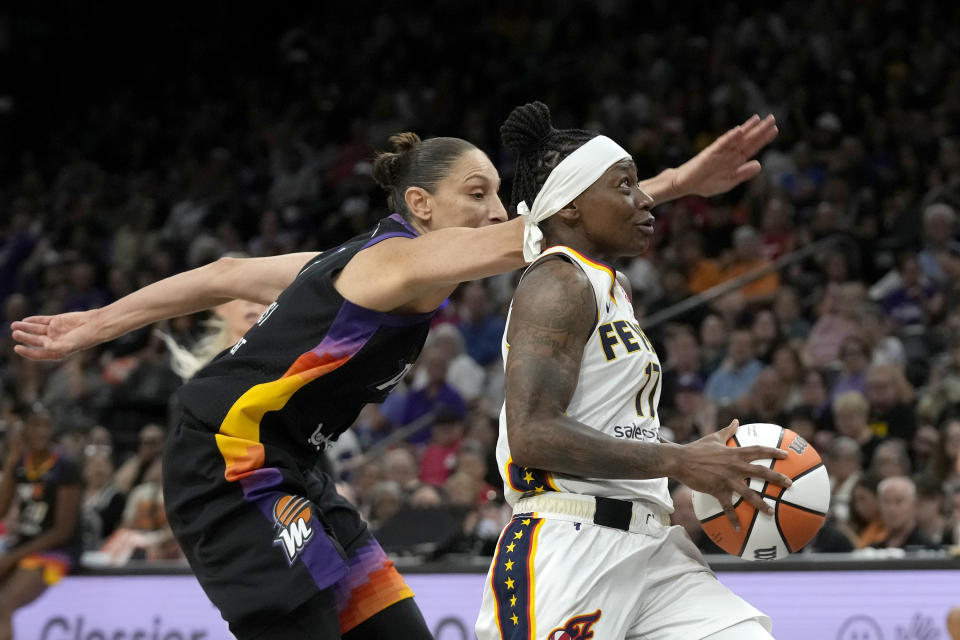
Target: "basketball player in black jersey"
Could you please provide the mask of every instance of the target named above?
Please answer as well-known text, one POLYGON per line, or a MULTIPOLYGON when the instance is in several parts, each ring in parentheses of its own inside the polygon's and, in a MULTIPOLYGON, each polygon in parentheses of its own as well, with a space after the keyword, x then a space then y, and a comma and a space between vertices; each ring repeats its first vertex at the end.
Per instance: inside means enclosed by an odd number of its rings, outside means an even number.
POLYGON ((76 465, 53 446, 53 422, 51 416, 38 404, 25 412, 22 433, 14 427, 7 436, 7 459, 0 475, 0 518, 4 518, 15 505, 19 515, 13 520, 8 547, 0 552, 0 640, 10 640, 13 636, 12 620, 15 612, 41 596, 47 588, 57 583, 77 565, 81 553, 80 518, 82 476, 76 465))
MULTIPOLYGON (((171 525, 202 586, 239 638, 429 638, 411 593, 351 505, 335 493, 331 478, 311 472, 318 453, 350 425, 363 405, 383 399, 419 355, 433 313, 459 283, 523 267, 521 219, 509 221, 498 196, 499 176, 486 155, 468 142, 453 137, 422 140, 410 133, 391 137, 396 151, 376 157, 373 175, 386 190, 393 214, 367 233, 320 254, 298 254, 256 259, 227 259, 157 282, 104 308, 87 312, 28 318, 13 325, 17 353, 32 359, 58 359, 158 320, 206 309, 236 297, 270 304, 259 320, 237 344, 222 353, 182 388, 183 419, 168 441, 164 467, 165 499, 171 525)), ((662 201, 701 191, 704 183, 727 183, 742 160, 738 149, 747 133, 739 130, 677 169, 668 170, 641 184, 662 201)))

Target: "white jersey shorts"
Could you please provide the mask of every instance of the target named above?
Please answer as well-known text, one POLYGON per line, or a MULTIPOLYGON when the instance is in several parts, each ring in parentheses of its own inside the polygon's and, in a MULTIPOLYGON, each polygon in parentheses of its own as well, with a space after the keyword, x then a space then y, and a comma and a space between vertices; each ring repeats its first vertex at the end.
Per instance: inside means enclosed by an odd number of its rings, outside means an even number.
POLYGON ((570 494, 544 494, 518 500, 514 517, 501 534, 487 579, 476 629, 478 640, 584 640, 588 638, 654 640, 695 640, 754 618, 768 631, 772 628, 770 619, 721 584, 681 526, 669 526, 665 512, 638 502, 606 501, 598 509, 595 497, 570 494), (595 519, 618 527, 596 524, 595 519))

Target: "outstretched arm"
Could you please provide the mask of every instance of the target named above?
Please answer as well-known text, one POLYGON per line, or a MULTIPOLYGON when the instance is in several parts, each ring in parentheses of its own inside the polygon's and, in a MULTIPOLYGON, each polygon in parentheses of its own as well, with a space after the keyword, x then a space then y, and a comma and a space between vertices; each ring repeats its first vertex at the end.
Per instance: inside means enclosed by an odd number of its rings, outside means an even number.
POLYGON ((19 344, 14 347, 17 354, 33 360, 59 360, 73 353, 114 339, 126 333, 158 321, 208 309, 237 298, 269 304, 292 282, 303 265, 317 253, 306 252, 261 258, 223 258, 204 266, 163 279, 128 295, 105 307, 88 311, 46 316, 34 316, 12 323, 13 337, 19 344))
POLYGON ((678 168, 665 170, 655 177, 641 182, 639 186, 659 204, 688 195, 708 197, 724 193, 757 175, 761 169, 760 163, 752 158, 776 137, 779 132, 772 114, 762 120, 756 114, 742 124, 728 131, 691 159, 678 168))
POLYGON ((759 495, 744 484, 743 477, 759 477, 783 486, 789 482, 786 477, 764 466, 750 464, 750 460, 787 457, 784 451, 765 447, 729 448, 724 443, 737 429, 736 421, 727 428, 688 445, 653 442, 624 441, 607 435, 564 415, 578 381, 583 352, 596 318, 594 295, 585 275, 575 266, 557 259, 543 262, 525 275, 515 294, 507 340, 509 346, 505 375, 507 432, 513 459, 519 465, 584 477, 635 479, 672 477, 697 490, 714 495, 724 507, 732 523, 737 524, 730 497, 735 491, 766 513, 771 512, 759 495))
POLYGON ((414 238, 391 238, 358 253, 348 263, 336 280, 337 291, 352 302, 377 311, 406 313, 431 311, 441 304, 459 283, 491 276, 521 268, 526 265, 523 255, 523 219, 519 218, 479 228, 454 227, 438 229, 414 238))

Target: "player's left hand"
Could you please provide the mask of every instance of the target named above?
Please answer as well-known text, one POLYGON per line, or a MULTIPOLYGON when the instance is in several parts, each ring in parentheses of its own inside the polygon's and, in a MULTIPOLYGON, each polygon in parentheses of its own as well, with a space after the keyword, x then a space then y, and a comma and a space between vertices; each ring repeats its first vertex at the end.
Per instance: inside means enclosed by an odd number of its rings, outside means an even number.
POLYGON ((732 128, 691 159, 679 167, 673 181, 676 192, 686 195, 714 196, 728 191, 741 183, 754 177, 761 171, 761 164, 752 158, 779 134, 773 114, 762 119, 757 115, 753 115, 742 124, 732 128))

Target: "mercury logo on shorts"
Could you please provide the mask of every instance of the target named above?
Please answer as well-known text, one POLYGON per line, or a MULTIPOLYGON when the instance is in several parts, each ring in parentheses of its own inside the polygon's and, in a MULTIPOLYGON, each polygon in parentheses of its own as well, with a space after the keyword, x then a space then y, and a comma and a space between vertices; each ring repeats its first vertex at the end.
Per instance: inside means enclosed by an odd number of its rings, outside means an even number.
POLYGON ((310 525, 311 514, 309 501, 305 498, 289 495, 285 495, 277 500, 273 509, 277 534, 273 543, 282 546, 288 561, 291 565, 312 537, 314 531, 310 525))
POLYGON ((553 630, 548 637, 548 640, 588 640, 594 637, 594 632, 590 629, 601 617, 602 611, 599 609, 592 613, 578 615, 570 618, 564 625, 553 630))

